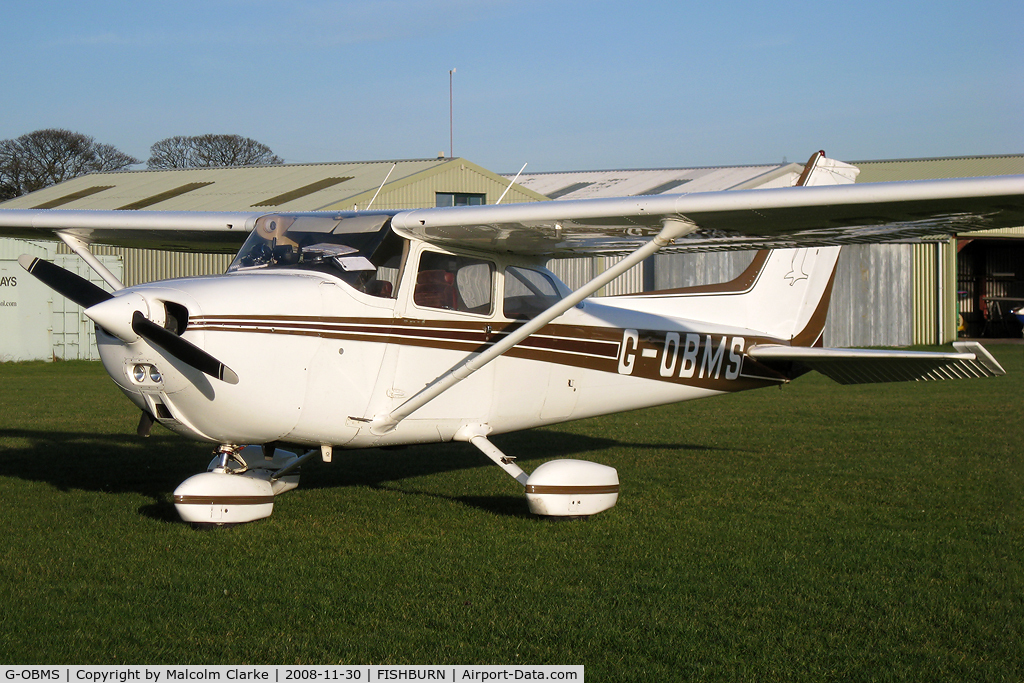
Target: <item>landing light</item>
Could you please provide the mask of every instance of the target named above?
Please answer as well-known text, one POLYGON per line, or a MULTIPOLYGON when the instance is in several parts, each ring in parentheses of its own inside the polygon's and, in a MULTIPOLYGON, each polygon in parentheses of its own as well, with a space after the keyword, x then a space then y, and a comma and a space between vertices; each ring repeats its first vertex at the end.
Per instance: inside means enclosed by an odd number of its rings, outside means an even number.
POLYGON ((162 383, 162 375, 158 369, 154 366, 146 364, 135 364, 132 369, 132 377, 136 383, 141 384, 146 382, 147 378, 154 383, 162 383))

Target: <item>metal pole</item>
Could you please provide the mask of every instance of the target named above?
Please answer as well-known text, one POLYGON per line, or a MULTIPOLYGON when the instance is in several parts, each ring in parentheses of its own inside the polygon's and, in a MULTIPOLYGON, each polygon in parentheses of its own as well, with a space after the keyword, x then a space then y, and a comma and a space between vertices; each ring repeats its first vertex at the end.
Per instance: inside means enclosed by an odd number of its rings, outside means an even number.
POLYGON ((454 158, 453 145, 453 75, 457 69, 454 68, 449 71, 450 83, 450 136, 450 158, 454 158))

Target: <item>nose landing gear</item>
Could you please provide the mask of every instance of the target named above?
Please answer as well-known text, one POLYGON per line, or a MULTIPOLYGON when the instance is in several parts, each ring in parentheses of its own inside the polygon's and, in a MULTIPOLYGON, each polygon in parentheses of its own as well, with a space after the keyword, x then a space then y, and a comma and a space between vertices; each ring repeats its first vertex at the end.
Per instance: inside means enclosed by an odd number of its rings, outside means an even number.
POLYGON ((302 456, 280 449, 274 449, 268 457, 264 457, 265 449, 260 446, 242 447, 224 443, 216 449, 208 471, 191 477, 178 486, 173 495, 175 507, 182 520, 197 526, 221 526, 238 524, 268 517, 273 512, 274 497, 297 487, 299 479, 298 468, 309 457, 321 451, 315 450, 302 456))

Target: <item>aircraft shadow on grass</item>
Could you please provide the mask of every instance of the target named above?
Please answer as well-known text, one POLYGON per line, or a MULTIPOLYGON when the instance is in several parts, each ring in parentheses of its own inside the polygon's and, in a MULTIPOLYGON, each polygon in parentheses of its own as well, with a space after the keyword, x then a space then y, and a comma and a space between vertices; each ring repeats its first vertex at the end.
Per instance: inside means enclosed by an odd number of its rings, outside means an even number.
MULTIPOLYGON (((186 441, 175 435, 157 433, 145 439, 131 435, 9 429, 0 431, 0 440, 27 440, 28 446, 0 446, 0 470, 4 476, 44 482, 60 490, 80 490, 113 493, 138 493, 155 501, 139 508, 142 515, 169 522, 181 522, 172 504, 172 492, 183 480, 203 470, 212 457, 209 445, 186 441)), ((299 489, 362 487, 442 498, 501 515, 529 516, 522 495, 495 496, 477 495, 453 496, 395 483, 407 479, 493 465, 471 445, 442 443, 386 449, 335 450, 333 463, 327 464, 315 459, 304 467, 299 489)), ((709 445, 636 443, 550 430, 527 430, 494 438, 497 444, 521 463, 537 460, 546 461, 615 447, 685 451, 723 450, 709 445)), ((507 477, 495 468, 494 477, 507 477)))

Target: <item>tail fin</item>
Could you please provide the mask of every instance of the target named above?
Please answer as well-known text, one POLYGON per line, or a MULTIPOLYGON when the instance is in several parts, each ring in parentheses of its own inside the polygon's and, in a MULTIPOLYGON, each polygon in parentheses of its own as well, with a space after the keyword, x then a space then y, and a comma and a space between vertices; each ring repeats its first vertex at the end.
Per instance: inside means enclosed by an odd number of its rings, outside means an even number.
MULTIPOLYGON (((705 320, 726 326, 752 329, 778 339, 787 340, 794 346, 820 346, 841 247, 759 250, 748 268, 738 278, 726 283, 661 291, 626 297, 617 297, 616 303, 652 313, 695 320, 705 320)), ((825 157, 823 152, 816 152, 810 159, 794 185, 823 185, 853 183, 859 170, 854 167, 825 157)))

